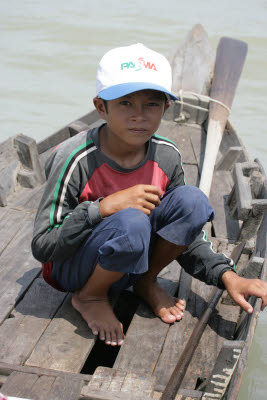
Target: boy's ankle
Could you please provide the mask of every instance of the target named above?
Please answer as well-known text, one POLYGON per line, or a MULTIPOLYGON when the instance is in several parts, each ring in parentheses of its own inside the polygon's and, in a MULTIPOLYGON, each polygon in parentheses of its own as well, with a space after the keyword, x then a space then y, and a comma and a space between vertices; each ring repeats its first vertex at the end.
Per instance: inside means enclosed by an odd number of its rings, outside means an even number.
POLYGON ((108 296, 102 293, 100 294, 83 293, 82 289, 81 289, 74 292, 74 297, 76 297, 80 302, 95 301, 108 301, 108 296))

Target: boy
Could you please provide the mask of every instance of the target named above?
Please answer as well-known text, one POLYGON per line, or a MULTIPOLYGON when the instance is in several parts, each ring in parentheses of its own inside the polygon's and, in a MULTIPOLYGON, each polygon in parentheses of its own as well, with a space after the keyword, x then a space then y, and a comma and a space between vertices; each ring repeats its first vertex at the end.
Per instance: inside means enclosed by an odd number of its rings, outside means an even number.
POLYGON ((133 285, 134 291, 150 305, 156 315, 168 324, 183 318, 183 302, 170 296, 159 287, 156 280, 158 273, 176 257, 186 271, 209 284, 226 287, 233 299, 247 311, 252 313, 252 309, 245 299, 246 295, 251 294, 262 297, 265 306, 267 299, 267 285, 259 280, 248 281, 238 277, 232 270, 232 261, 223 255, 213 253, 201 232, 206 222, 213 219, 214 213, 205 195, 197 188, 185 185, 180 153, 172 142, 154 135, 160 125, 161 119, 171 100, 176 98, 171 92, 171 68, 166 58, 140 44, 114 49, 105 54, 98 67, 97 80, 97 95, 94 99, 94 104, 100 116, 105 122, 102 126, 82 133, 66 141, 53 152, 46 164, 48 182, 36 217, 32 247, 33 255, 43 263, 44 277, 53 285, 64 290, 73 292, 72 304, 81 314, 94 334, 99 336, 106 344, 121 345, 124 337, 121 323, 116 318, 106 296, 110 288, 120 290, 133 285))

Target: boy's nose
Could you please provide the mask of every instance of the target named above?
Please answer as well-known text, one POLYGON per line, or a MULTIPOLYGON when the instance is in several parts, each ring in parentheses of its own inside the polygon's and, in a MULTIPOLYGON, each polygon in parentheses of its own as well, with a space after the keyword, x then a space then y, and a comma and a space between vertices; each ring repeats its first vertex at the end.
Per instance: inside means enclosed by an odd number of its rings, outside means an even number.
POLYGON ((145 119, 145 110, 143 106, 141 105, 135 105, 137 106, 133 107, 131 118, 135 120, 140 120, 140 121, 145 119))

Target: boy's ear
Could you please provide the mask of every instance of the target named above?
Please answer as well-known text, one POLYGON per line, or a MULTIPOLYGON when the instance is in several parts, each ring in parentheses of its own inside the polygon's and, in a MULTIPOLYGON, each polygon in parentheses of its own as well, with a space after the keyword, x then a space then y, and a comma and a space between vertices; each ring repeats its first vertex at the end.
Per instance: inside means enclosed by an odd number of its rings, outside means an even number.
POLYGON ((170 107, 171 103, 168 101, 165 102, 164 112, 164 114, 166 110, 170 107))
POLYGON ((99 98, 100 97, 95 97, 93 100, 94 105, 101 118, 105 120, 106 118, 106 114, 107 114, 105 105, 103 99, 99 98))
POLYGON ((164 108, 163 115, 165 112, 166 111, 167 111, 171 104, 170 101, 166 101, 164 108))

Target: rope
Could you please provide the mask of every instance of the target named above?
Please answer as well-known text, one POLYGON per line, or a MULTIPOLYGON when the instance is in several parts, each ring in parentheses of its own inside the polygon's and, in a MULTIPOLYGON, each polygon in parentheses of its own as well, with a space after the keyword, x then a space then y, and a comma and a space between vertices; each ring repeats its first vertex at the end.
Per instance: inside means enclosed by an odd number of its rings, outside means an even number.
POLYGON ((220 101, 204 95, 197 93, 189 91, 183 91, 182 88, 179 92, 179 96, 180 100, 176 100, 175 103, 178 103, 182 105, 180 113, 181 115, 183 110, 183 105, 186 105, 192 108, 200 109, 200 110, 204 111, 209 112, 209 109, 184 102, 183 99, 184 94, 191 94, 195 96, 200 99, 207 100, 210 102, 214 102, 220 105, 225 108, 228 112, 229 115, 231 111, 229 107, 224 104, 224 103, 220 101))

